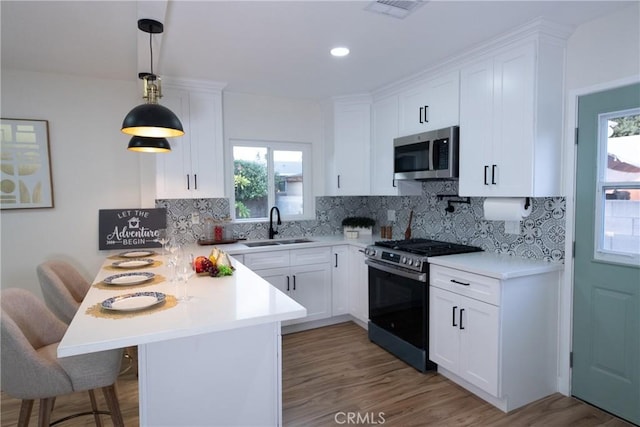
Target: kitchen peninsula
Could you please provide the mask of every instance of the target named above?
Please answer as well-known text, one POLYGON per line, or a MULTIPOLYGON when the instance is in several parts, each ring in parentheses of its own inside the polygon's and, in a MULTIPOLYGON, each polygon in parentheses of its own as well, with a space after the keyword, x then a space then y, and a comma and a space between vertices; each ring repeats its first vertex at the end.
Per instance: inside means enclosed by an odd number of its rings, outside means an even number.
POLYGON ((179 292, 178 285, 169 282, 169 271, 164 257, 155 255, 153 265, 137 270, 156 274, 153 281, 135 286, 106 286, 103 279, 126 270, 118 271, 111 264, 117 260, 115 255, 106 259, 58 348, 58 356, 63 357, 138 345, 140 425, 282 425, 281 378, 281 321, 305 317, 306 309, 240 263, 234 262, 236 270, 232 276, 221 278, 192 276, 187 285, 190 300, 183 302, 173 299, 179 292), (131 292, 163 292, 168 297, 164 303, 141 311, 116 313, 104 313, 98 306, 107 299, 131 292))

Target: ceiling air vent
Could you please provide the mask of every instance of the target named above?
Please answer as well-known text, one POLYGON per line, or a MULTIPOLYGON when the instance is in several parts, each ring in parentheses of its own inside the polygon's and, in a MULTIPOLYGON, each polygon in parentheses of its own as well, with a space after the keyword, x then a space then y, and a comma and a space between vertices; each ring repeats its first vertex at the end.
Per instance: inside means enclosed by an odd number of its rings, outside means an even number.
POLYGON ((424 0, 378 0, 370 3, 365 9, 366 10, 391 16, 396 18, 403 19, 424 3, 424 0))

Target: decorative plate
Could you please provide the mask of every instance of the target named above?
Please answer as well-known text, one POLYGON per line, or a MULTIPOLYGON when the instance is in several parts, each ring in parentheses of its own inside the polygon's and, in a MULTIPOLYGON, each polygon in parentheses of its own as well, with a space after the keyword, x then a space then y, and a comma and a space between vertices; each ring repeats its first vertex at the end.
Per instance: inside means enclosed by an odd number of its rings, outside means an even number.
POLYGON ((148 266, 154 263, 154 260, 146 258, 147 259, 137 259, 118 261, 112 264, 113 267, 122 268, 138 268, 148 266))
POLYGON ((152 250, 137 250, 133 251, 129 251, 118 254, 118 256, 126 258, 140 258, 152 256, 156 254, 156 252, 152 250))
POLYGON ((143 283, 151 280, 155 277, 155 273, 143 272, 134 272, 130 273, 123 273, 110 276, 105 278, 103 282, 109 285, 135 285, 143 283))
POLYGON ((166 296, 164 293, 156 292, 137 292, 135 293, 127 294, 106 299, 101 303, 101 307, 108 310, 119 311, 133 311, 140 310, 151 307, 166 300, 166 296))

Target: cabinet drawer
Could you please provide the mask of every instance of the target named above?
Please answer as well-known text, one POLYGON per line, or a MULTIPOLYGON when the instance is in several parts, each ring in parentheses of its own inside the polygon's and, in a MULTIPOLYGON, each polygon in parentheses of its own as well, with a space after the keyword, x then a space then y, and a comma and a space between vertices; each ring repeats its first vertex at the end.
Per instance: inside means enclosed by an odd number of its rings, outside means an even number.
POLYGON ((249 269, 256 270, 274 268, 289 267, 289 251, 286 250, 282 251, 276 251, 253 253, 244 254, 244 263, 249 269))
POLYGON ((327 263, 331 262, 331 247, 319 247, 317 248, 313 248, 293 250, 290 251, 290 266, 327 263))
POLYGON ((430 265, 430 285, 436 287, 494 305, 499 306, 501 298, 500 291, 500 281, 497 279, 463 271, 441 266, 430 265))

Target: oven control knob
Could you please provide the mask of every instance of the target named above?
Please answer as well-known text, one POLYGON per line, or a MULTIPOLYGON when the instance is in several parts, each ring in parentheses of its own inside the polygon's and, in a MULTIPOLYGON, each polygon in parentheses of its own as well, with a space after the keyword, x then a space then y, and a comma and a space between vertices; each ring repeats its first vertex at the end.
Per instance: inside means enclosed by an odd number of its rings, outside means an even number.
POLYGON ((414 265, 416 268, 420 268, 421 266, 421 261, 417 260, 416 260, 414 264, 414 265))
POLYGON ((409 266, 413 265, 413 259, 408 259, 407 265, 408 264, 409 266))
POLYGON ((401 259, 401 263, 405 264, 407 263, 407 259, 404 255, 401 259))
POLYGON ((370 255, 370 251, 367 247, 364 252, 365 254, 366 255, 370 255))

